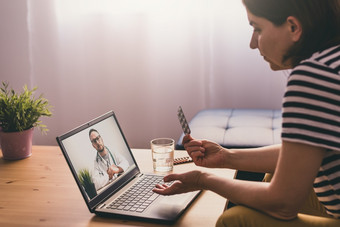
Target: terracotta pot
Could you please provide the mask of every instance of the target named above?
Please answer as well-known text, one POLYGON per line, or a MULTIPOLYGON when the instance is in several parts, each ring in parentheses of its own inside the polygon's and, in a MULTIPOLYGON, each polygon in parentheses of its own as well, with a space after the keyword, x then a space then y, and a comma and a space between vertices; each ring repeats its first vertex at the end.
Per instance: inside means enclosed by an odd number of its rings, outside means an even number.
POLYGON ((27 130, 18 132, 6 132, 0 131, 0 135, 1 147, 3 155, 3 158, 7 160, 14 160, 23 159, 28 157, 32 154, 31 150, 32 146, 33 128, 27 130))

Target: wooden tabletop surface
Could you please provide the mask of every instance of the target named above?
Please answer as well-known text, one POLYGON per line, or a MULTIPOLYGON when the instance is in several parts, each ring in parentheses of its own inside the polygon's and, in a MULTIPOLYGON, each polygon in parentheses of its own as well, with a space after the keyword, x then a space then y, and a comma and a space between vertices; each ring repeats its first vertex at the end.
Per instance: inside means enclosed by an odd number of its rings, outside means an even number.
MULTIPOLYGON (((13 161, 4 160, 0 151, 0 226, 113 226, 163 226, 159 224, 156 224, 118 219, 99 217, 89 212, 61 151, 58 146, 33 146, 32 151, 32 156, 23 160, 13 161)), ((203 191, 201 194, 189 208, 173 226, 214 226, 217 219, 222 212, 225 205, 226 200, 220 196, 209 191, 203 191)), ((147 149, 132 149, 140 169, 144 172, 152 172, 152 168, 151 151, 147 149)), ((200 169, 212 172, 219 175, 231 178, 235 175, 233 170, 219 169, 207 169, 198 167, 191 163, 187 163, 174 166, 174 172, 183 172, 195 169, 200 169)), ((186 154, 185 151, 176 151, 174 156, 178 157, 186 154)))

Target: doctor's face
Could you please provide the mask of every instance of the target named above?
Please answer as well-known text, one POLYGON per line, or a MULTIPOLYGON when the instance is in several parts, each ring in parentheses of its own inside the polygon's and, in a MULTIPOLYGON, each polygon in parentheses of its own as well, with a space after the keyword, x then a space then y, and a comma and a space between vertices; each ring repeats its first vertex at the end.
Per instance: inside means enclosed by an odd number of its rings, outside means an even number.
POLYGON ((99 152, 103 152, 104 150, 104 144, 102 139, 100 135, 100 134, 95 131, 91 132, 90 136, 90 140, 92 144, 93 147, 99 152))

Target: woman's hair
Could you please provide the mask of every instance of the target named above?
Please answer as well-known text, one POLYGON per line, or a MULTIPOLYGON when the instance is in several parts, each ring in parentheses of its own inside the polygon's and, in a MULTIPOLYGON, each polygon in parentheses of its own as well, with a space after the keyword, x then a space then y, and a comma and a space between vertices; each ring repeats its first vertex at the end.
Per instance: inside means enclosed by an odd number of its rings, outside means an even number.
POLYGON ((292 59, 293 66, 295 66, 301 61, 310 57, 315 52, 340 44, 340 0, 243 0, 243 3, 250 12, 256 16, 264 18, 270 21, 277 26, 284 24, 289 16, 294 16, 300 21, 302 28, 302 35, 300 39, 288 52, 284 57, 284 61, 288 59, 292 59))

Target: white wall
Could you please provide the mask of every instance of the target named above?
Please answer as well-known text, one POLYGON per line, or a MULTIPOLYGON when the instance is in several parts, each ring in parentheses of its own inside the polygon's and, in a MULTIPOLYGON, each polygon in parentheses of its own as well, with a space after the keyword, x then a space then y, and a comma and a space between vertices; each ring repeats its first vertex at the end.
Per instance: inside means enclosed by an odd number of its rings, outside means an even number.
POLYGON ((189 120, 198 111, 205 108, 280 108, 286 77, 284 72, 272 72, 257 51, 249 49, 249 41, 252 30, 248 23, 241 1, 206 0, 168 1, 145 0, 141 6, 137 1, 104 0, 90 6, 91 0, 86 1, 70 0, 65 1, 27 0, 0 0, 0 80, 7 80, 14 89, 20 89, 25 84, 39 87, 37 94, 43 93, 54 107, 52 118, 41 118, 51 131, 45 137, 36 129, 33 143, 55 145, 55 137, 89 120, 110 110, 115 111, 131 147, 149 147, 149 141, 156 137, 172 137, 177 140, 181 132, 176 115, 178 104, 182 106, 189 120), (107 4, 100 8, 100 3, 107 4))

